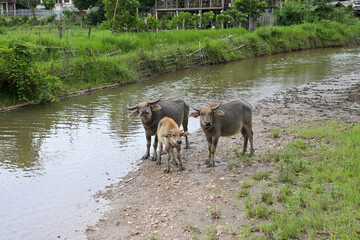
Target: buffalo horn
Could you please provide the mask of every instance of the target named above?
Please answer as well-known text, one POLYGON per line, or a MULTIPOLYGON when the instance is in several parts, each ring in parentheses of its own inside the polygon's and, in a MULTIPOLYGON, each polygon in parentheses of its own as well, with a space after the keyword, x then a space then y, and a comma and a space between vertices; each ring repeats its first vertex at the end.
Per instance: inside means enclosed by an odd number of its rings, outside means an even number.
POLYGON ((196 109, 195 107, 191 107, 197 112, 200 112, 200 109, 196 109))
POLYGON ((154 104, 160 101, 160 97, 159 99, 153 101, 149 101, 148 104, 154 104))
POLYGON ((221 106, 222 102, 221 101, 218 105, 211 108, 213 112, 214 111, 216 110, 221 106))
POLYGON ((131 106, 133 107, 128 106, 128 103, 127 106, 128 111, 129 110, 133 110, 137 108, 138 106, 137 105, 131 106))

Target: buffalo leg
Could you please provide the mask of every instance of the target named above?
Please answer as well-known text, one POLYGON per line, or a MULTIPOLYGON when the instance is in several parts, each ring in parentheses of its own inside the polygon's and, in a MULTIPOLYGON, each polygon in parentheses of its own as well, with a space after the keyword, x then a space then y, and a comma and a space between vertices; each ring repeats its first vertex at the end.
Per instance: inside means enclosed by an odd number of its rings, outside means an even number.
POLYGON ((219 138, 218 137, 214 137, 212 141, 211 151, 210 164, 209 162, 208 167, 215 167, 215 164, 214 155, 216 151, 217 143, 219 138))
POLYGON ((158 157, 157 155, 157 151, 158 139, 156 134, 155 137, 155 138, 153 146, 154 150, 153 152, 153 156, 151 157, 151 161, 156 161, 158 157))
MULTIPOLYGON (((188 114, 186 114, 183 120, 183 126, 184 132, 188 131, 188 114)), ((188 136, 185 136, 185 143, 186 141, 185 149, 189 149, 190 147, 189 148, 188 136)))
POLYGON ((212 140, 212 138, 210 137, 205 138, 207 139, 208 144, 208 148, 209 154, 208 158, 205 162, 206 166, 207 165, 210 163, 211 155, 212 140))
POLYGON ((147 159, 150 155, 151 138, 151 135, 146 134, 147 146, 147 150, 145 154, 141 159, 143 160, 147 159))
POLYGON ((166 147, 167 155, 167 160, 166 169, 164 171, 165 173, 169 173, 170 171, 170 160, 171 156, 170 151, 171 151, 170 147, 166 147))
POLYGON ((179 145, 177 148, 177 159, 179 164, 179 168, 181 171, 185 170, 185 169, 182 164, 180 150, 181 152, 181 149, 179 145))
POLYGON ((247 132, 247 130, 243 127, 241 130, 241 132, 244 138, 243 152, 241 153, 244 155, 247 149, 248 140, 249 138, 247 132))
POLYGON ((176 166, 178 165, 178 163, 175 158, 174 151, 173 147, 172 149, 171 147, 171 156, 172 160, 171 163, 176 166))
POLYGON ((253 140, 253 130, 252 132, 251 127, 245 127, 246 129, 246 131, 248 135, 248 137, 250 141, 250 156, 253 156, 254 155, 253 140))
POLYGON ((161 165, 161 154, 163 149, 163 145, 160 141, 159 148, 159 153, 158 158, 156 163, 157 165, 161 165))

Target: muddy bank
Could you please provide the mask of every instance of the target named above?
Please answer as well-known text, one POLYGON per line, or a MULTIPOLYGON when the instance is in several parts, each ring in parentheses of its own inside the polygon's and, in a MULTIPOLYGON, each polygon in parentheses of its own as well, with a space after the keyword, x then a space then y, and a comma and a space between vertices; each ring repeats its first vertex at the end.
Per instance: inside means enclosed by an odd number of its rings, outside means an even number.
POLYGON ((216 161, 216 168, 206 168, 204 163, 208 155, 206 141, 202 132, 198 131, 189 136, 191 149, 182 151, 183 164, 186 170, 181 172, 173 165, 170 174, 163 174, 164 164, 158 167, 155 162, 147 161, 139 162, 139 170, 130 173, 119 183, 108 187, 106 192, 97 194, 95 198, 105 198, 111 201, 111 210, 105 214, 96 226, 89 226, 86 231, 87 239, 148 239, 152 236, 162 239, 191 239, 195 231, 205 233, 207 228, 215 226, 218 239, 237 239, 240 227, 257 224, 253 219, 248 219, 243 210, 243 200, 234 196, 241 188, 242 183, 255 181, 251 177, 255 172, 270 171, 270 176, 266 179, 258 182, 251 187, 250 194, 255 196, 263 189, 274 183, 271 180, 278 170, 276 165, 269 162, 262 161, 260 156, 266 154, 269 150, 280 149, 286 143, 292 140, 282 128, 309 121, 321 119, 332 119, 355 123, 360 121, 360 75, 351 75, 342 77, 315 82, 280 92, 269 98, 261 100, 254 105, 253 122, 256 157, 239 156, 238 151, 242 145, 242 137, 238 135, 234 137, 220 139, 215 157, 216 161), (279 129, 279 137, 274 138, 270 131, 272 129, 279 129), (220 212, 220 219, 214 219, 213 212, 220 212), (239 164, 231 164, 240 158, 239 164))

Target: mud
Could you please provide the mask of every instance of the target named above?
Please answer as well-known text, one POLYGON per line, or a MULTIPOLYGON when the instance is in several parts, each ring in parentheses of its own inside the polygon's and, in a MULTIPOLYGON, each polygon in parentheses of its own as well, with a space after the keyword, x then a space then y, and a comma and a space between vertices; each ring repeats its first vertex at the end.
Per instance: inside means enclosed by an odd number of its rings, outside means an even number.
POLYGON ((254 104, 253 121, 255 156, 251 158, 237 154, 241 149, 243 139, 240 134, 229 138, 220 138, 215 158, 216 162, 216 168, 206 168, 204 163, 208 155, 206 139, 200 129, 189 137, 191 150, 182 149, 183 166, 187 169, 181 172, 173 165, 169 174, 163 172, 165 165, 158 166, 154 162, 146 160, 139 163, 139 170, 129 173, 120 183, 109 186, 105 192, 97 194, 95 198, 105 198, 111 201, 111 208, 95 226, 89 226, 86 231, 87 239, 148 239, 153 236, 159 239, 191 239, 197 234, 203 237, 209 227, 214 229, 217 239, 238 239, 241 227, 256 225, 256 220, 246 218, 243 208, 243 198, 236 198, 236 194, 241 188, 241 184, 246 181, 252 184, 250 195, 255 196, 273 184, 272 180, 278 169, 275 164, 261 160, 266 153, 281 148, 293 138, 285 133, 284 128, 293 125, 323 119, 339 120, 352 123, 360 122, 360 75, 350 75, 303 85, 280 92, 269 98, 264 99, 254 104), (254 172, 270 171, 270 176, 266 179, 255 183, 251 177, 254 172), (275 138, 271 132, 274 128, 279 131, 279 136, 275 138), (219 219, 215 219, 211 214, 218 211, 219 219))

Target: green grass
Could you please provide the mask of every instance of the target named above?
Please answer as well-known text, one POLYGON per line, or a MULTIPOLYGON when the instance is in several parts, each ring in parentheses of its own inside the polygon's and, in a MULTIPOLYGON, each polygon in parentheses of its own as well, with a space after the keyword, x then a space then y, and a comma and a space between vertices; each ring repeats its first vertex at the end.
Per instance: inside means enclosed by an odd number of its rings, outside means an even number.
POLYGON ((252 178, 259 181, 259 180, 268 179, 270 175, 270 172, 268 171, 264 171, 266 172, 257 172, 252 175, 252 178))
POLYGON ((359 239, 360 235, 360 162, 360 124, 349 125, 345 123, 333 121, 324 121, 290 128, 290 133, 301 139, 295 140, 287 145, 281 154, 281 159, 278 163, 294 180, 280 186, 276 199, 284 207, 271 215, 270 222, 261 223, 261 229, 269 237, 277 239, 318 239, 322 238, 337 239, 359 239), (316 140, 322 144, 315 145, 307 143, 316 140))

